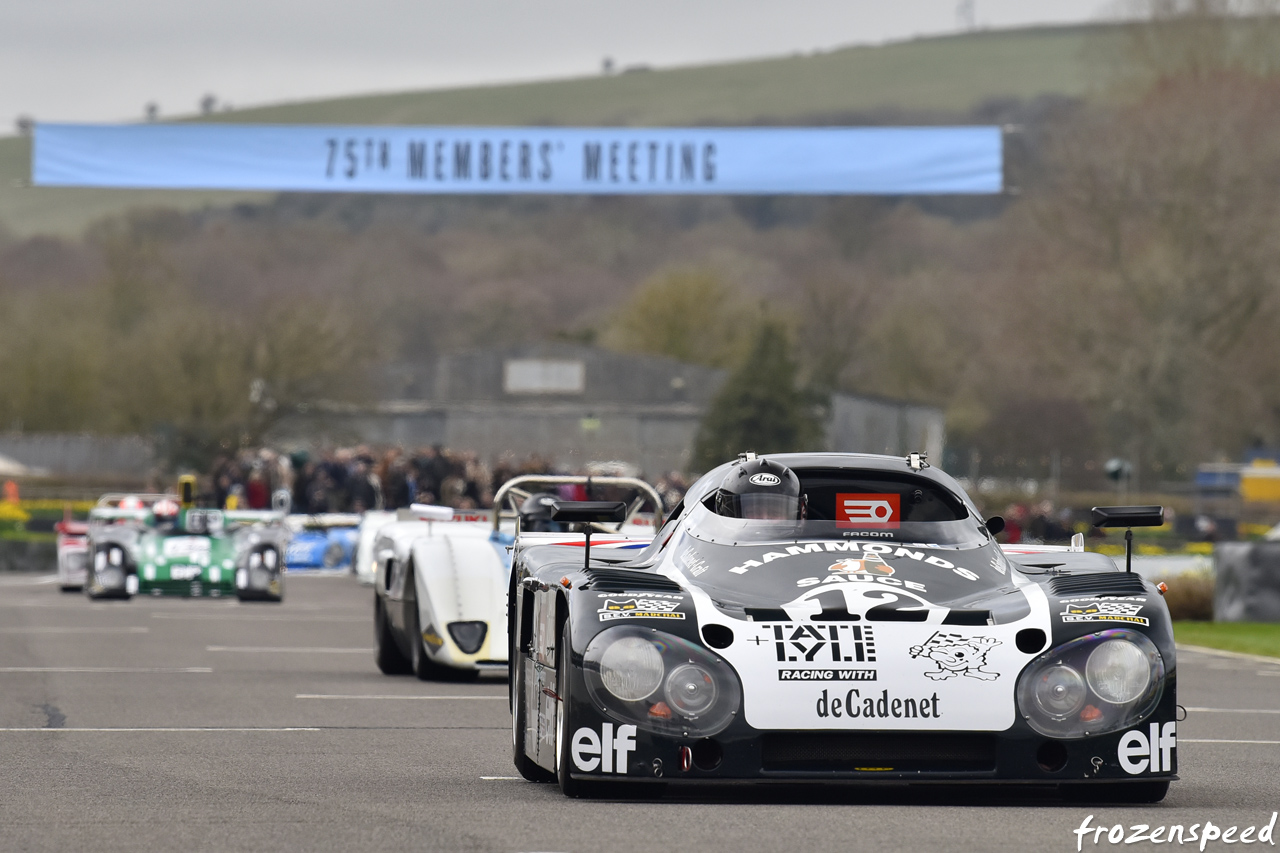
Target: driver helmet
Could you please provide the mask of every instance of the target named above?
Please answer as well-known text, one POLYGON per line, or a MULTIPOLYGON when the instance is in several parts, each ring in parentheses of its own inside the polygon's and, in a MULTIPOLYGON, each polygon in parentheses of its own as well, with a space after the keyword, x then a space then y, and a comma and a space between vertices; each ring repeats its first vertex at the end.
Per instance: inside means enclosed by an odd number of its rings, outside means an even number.
POLYGON ((520 519, 520 529, 525 532, 565 532, 568 528, 564 523, 552 521, 552 514, 554 510, 554 503, 559 499, 556 495, 548 493, 536 493, 531 495, 522 503, 519 511, 520 519))
POLYGON ((726 517, 759 520, 801 520, 803 516, 803 502, 799 479, 792 470, 778 462, 762 458, 748 458, 734 464, 724 478, 716 496, 716 513, 726 517))
POLYGON ((165 499, 156 502, 152 508, 153 515, 157 523, 176 522, 180 511, 180 507, 176 501, 165 499))

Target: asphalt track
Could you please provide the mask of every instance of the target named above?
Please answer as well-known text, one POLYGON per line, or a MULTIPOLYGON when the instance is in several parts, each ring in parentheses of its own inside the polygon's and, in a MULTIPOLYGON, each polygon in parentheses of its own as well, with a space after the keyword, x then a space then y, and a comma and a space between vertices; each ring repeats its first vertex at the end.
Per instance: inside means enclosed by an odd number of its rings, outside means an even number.
MULTIPOLYGON (((1280 663, 1186 651, 1180 655, 1180 702, 1191 710, 1178 729, 1181 779, 1160 805, 1115 807, 1070 805, 1021 789, 906 790, 725 788, 684 793, 670 788, 660 801, 566 800, 555 787, 512 779, 505 683, 439 684, 379 675, 371 654, 371 592, 350 578, 290 578, 283 606, 161 599, 98 603, 60 592, 44 578, 0 576, 0 851, 578 851, 919 851, 1066 851, 1078 848, 1074 829, 1090 814, 1094 825, 1265 825, 1280 806, 1280 663)), ((1114 845, 1089 833, 1082 849, 1143 849, 1147 844, 1114 845)), ((1190 843, 1160 849, 1201 849, 1190 843)))

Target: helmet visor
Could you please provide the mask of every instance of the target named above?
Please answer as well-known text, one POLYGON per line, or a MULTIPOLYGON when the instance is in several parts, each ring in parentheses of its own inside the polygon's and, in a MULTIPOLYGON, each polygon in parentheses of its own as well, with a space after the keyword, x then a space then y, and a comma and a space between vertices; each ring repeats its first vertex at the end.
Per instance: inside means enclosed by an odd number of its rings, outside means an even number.
POLYGON ((793 495, 758 493, 748 493, 738 496, 740 507, 740 518, 763 520, 795 520, 799 518, 800 498, 793 495))

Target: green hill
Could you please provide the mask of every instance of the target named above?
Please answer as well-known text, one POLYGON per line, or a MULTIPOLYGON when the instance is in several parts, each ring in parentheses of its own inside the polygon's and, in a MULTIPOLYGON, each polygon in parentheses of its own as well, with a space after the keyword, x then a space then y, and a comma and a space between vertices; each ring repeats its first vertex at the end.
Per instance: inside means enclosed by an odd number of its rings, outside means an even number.
MULTIPOLYGON (((877 121, 877 116, 918 121, 954 119, 993 99, 1027 99, 1049 94, 1080 96, 1089 88, 1089 74, 1084 52, 1091 37, 1110 36, 1111 28, 1090 26, 991 31, 837 50, 824 53, 705 66, 629 72, 615 75, 531 83, 372 95, 244 109, 216 115, 214 121, 266 123, 545 125, 666 125, 877 121)), ((22 185, 29 176, 28 140, 0 138, 0 225, 19 235, 38 233, 75 234, 97 217, 131 207, 160 205, 187 209, 262 199, 255 193, 30 188, 22 185)))

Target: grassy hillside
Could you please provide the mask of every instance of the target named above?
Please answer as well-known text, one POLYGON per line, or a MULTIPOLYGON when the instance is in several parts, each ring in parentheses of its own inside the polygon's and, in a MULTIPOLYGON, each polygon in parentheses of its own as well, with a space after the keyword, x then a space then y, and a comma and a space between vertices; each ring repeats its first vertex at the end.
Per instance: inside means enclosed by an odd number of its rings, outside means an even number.
MULTIPOLYGON (((1058 27, 974 33, 868 47, 854 47, 821 54, 536 83, 361 96, 239 110, 219 115, 213 120, 256 123, 644 125, 783 123, 867 120, 867 116, 961 116, 992 99, 1025 99, 1047 94, 1082 95, 1088 87, 1086 42, 1101 31, 1099 27, 1058 27)), ((74 234, 99 216, 130 207, 160 205, 187 209, 262 198, 251 193, 38 189, 22 186, 29 175, 27 140, 0 138, 0 224, 16 234, 51 233, 74 234)))

